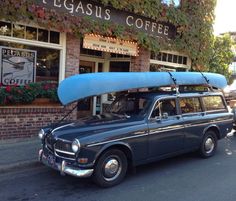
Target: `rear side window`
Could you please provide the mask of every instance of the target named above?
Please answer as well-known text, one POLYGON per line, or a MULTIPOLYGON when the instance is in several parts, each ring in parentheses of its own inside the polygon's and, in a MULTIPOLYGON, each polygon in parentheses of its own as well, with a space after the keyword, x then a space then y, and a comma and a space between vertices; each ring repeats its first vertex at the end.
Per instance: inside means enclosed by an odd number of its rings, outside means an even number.
POLYGON ((195 97, 189 97, 187 98, 180 98, 180 107, 182 114, 191 113, 195 113, 200 112, 202 111, 200 102, 199 98, 195 97))
POLYGON ((226 107, 224 104, 223 100, 221 96, 207 96, 202 98, 205 109, 207 111, 223 110, 227 108, 226 107))

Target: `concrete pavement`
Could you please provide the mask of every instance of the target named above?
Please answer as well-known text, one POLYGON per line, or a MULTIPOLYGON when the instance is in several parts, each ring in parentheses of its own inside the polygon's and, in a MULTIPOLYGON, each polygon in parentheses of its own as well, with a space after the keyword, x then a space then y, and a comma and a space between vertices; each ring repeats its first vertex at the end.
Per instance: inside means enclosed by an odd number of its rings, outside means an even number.
POLYGON ((6 140, 0 141, 0 173, 6 172, 17 168, 23 168, 25 167, 38 165, 38 151, 40 147, 41 146, 40 141, 37 137, 33 137, 33 138, 20 139, 6 140))

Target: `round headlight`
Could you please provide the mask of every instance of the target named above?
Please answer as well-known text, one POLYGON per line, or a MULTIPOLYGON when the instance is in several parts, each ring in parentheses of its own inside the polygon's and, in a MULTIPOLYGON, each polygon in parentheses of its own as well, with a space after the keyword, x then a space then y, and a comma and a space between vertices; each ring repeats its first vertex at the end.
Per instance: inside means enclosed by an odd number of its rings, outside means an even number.
POLYGON ((44 130, 42 129, 41 129, 38 134, 39 139, 43 139, 45 134, 44 130))
POLYGON ((72 149, 74 153, 78 152, 80 148, 80 143, 78 139, 75 139, 72 143, 72 149))

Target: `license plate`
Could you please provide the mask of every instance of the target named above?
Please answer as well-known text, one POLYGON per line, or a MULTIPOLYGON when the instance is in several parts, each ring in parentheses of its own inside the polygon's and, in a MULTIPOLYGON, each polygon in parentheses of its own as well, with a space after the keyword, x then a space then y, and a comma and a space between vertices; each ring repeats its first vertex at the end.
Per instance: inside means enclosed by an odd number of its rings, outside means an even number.
POLYGON ((47 158, 48 165, 52 167, 55 167, 55 157, 54 156, 49 154, 47 158))

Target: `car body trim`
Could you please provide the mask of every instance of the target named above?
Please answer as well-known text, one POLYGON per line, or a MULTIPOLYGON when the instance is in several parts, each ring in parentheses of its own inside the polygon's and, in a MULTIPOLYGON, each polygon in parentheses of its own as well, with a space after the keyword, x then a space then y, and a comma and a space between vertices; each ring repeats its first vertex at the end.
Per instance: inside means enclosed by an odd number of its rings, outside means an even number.
POLYGON ((64 154, 73 155, 74 157, 75 153, 64 151, 57 149, 53 149, 57 152, 64 153, 64 154))
POLYGON ((105 141, 87 145, 86 147, 91 147, 105 144, 118 141, 130 139, 134 138, 141 137, 149 135, 157 134, 159 133, 166 132, 170 131, 177 130, 190 127, 193 127, 211 124, 223 122, 229 122, 229 123, 233 120, 229 119, 226 119, 228 120, 222 120, 209 122, 201 124, 193 125, 187 124, 180 126, 179 126, 176 128, 171 127, 170 129, 164 129, 160 130, 160 129, 155 132, 152 132, 138 135, 134 136, 120 138, 112 140, 105 141))

